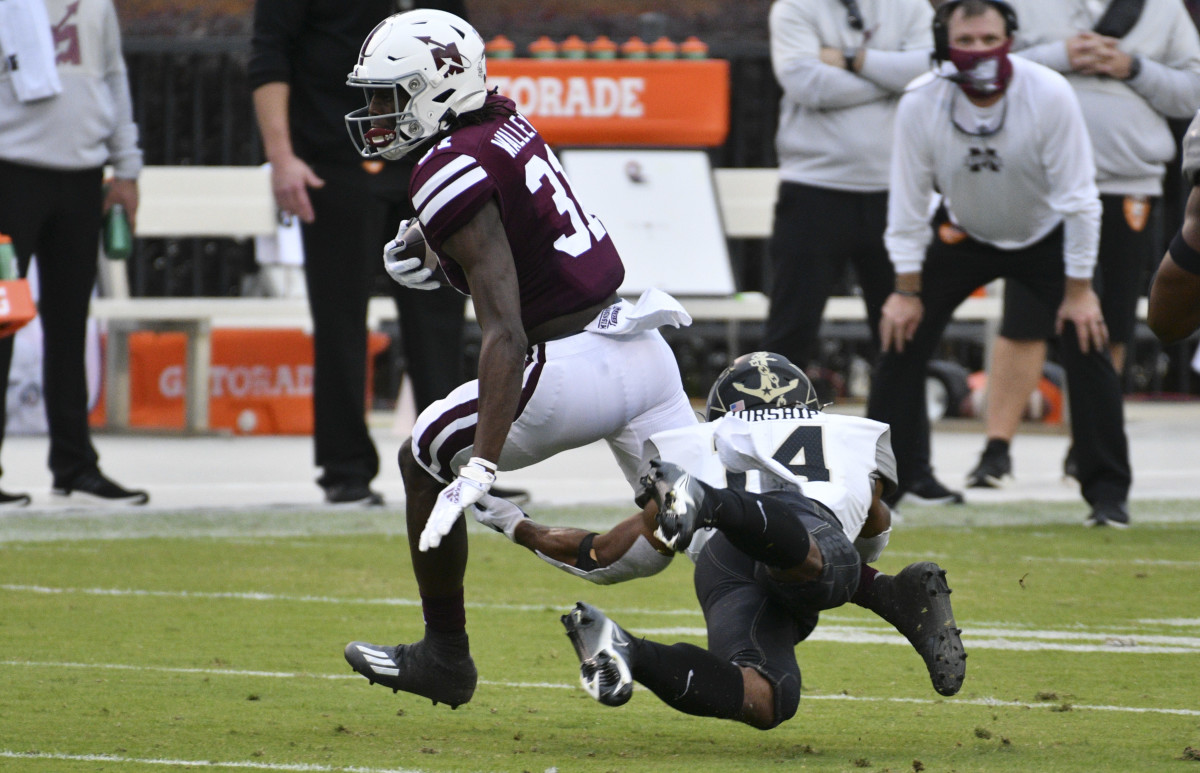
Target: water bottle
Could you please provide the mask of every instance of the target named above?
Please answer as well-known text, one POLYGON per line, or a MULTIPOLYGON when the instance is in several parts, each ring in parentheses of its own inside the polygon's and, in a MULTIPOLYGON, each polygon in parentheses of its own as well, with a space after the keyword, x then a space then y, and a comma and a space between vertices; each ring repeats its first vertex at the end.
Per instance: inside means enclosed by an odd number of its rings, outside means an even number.
POLYGON ((133 247, 133 239, 124 205, 115 202, 110 208, 105 218, 103 233, 103 245, 106 256, 112 260, 125 260, 131 255, 133 247))
POLYGON ((14 247, 10 236, 4 234, 0 234, 0 281, 16 279, 18 274, 18 265, 14 247))

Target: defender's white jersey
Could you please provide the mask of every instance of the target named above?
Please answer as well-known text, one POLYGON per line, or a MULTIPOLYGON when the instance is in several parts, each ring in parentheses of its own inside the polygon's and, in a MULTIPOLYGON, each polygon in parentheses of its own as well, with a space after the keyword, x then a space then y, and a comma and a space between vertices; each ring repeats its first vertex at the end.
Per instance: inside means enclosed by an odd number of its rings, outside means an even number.
MULTIPOLYGON (((656 433, 651 439, 654 453, 664 460, 678 465, 713 487, 740 487, 757 494, 791 487, 825 506, 837 517, 850 541, 856 539, 867 517, 876 478, 882 478, 887 486, 896 484, 896 463, 891 447, 889 426, 876 421, 852 416, 814 412, 800 406, 731 413, 715 421, 681 429, 656 433)), ((686 552, 694 560, 713 531, 699 530, 686 552)))

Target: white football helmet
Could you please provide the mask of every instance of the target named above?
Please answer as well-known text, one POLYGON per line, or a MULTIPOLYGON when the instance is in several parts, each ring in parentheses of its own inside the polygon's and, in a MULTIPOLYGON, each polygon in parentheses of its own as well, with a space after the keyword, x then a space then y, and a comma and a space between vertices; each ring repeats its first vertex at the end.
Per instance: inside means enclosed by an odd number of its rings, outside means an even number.
POLYGON ((398 159, 446 127, 449 118, 482 107, 487 96, 485 42, 473 27, 454 14, 432 9, 420 9, 390 16, 375 27, 363 43, 357 63, 349 75, 347 85, 364 89, 367 106, 346 115, 346 122, 352 140, 364 158, 398 159))

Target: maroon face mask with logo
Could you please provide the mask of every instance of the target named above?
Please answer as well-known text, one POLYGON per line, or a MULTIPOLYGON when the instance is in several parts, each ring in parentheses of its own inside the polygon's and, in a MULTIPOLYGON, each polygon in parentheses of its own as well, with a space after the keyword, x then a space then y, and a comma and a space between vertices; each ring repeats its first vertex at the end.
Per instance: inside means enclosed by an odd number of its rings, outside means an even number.
POLYGON ((949 50, 950 59, 960 74, 954 79, 969 97, 984 98, 1004 93, 1012 75, 1012 64, 1008 56, 1011 48, 1011 39, 996 48, 978 51, 969 51, 953 48, 949 50))

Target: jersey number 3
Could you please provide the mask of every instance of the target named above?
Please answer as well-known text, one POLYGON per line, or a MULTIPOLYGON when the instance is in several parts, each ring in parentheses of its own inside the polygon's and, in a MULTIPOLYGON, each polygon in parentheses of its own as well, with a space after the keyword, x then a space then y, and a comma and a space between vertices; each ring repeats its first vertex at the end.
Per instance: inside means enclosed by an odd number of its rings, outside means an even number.
POLYGON ((591 247, 593 236, 598 243, 607 233, 599 220, 590 214, 582 213, 567 184, 565 172, 552 150, 546 148, 548 160, 536 154, 532 155, 526 165, 525 172, 527 189, 534 194, 548 182, 552 191, 552 200, 560 214, 566 215, 570 221, 570 231, 560 235, 553 243, 555 249, 577 259, 591 247))

